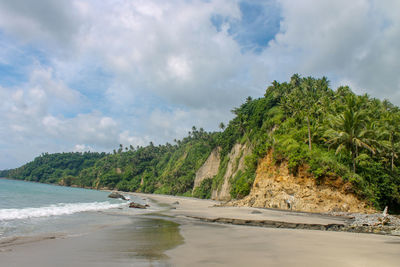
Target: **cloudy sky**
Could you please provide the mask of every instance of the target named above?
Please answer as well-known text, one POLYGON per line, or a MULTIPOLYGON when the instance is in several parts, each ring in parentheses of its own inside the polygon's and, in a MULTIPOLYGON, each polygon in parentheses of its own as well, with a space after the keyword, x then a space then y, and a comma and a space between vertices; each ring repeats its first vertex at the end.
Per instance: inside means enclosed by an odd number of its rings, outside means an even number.
POLYGON ((178 0, 174 1, 154 0, 0 0, 0 169, 17 167, 43 152, 80 151, 111 151, 121 143, 125 145, 147 145, 151 140, 157 144, 183 137, 194 124, 209 131, 217 130, 219 122, 228 122, 232 117, 230 110, 244 101, 247 96, 261 97, 272 80, 285 81, 294 73, 318 77, 327 75, 333 88, 343 84, 349 85, 358 93, 365 93, 400 104, 400 1, 392 0, 267 0, 263 1, 207 0, 178 0))

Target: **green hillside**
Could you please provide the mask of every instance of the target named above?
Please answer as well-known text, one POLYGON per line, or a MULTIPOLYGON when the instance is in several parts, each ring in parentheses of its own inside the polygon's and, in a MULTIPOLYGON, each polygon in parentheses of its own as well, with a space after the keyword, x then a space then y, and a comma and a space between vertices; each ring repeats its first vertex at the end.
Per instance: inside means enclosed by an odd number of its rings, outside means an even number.
POLYGON ((232 110, 235 116, 226 127, 221 123, 221 132, 209 133, 194 127, 187 137, 172 144, 155 146, 151 143, 145 147, 120 148, 112 154, 82 153, 43 154, 31 162, 19 168, 1 172, 0 176, 5 176, 11 178, 96 188, 115 188, 119 190, 169 194, 191 195, 196 171, 202 166, 214 148, 221 147, 221 162, 218 174, 211 180, 205 180, 200 188, 195 191, 197 197, 209 197, 211 190, 220 187, 228 160, 228 154, 235 143, 248 143, 252 148, 252 154, 246 157, 246 168, 231 180, 232 187, 231 194, 233 198, 241 198, 249 193, 254 179, 258 160, 273 148, 275 161, 288 160, 290 171, 295 174, 299 166, 307 164, 315 179, 326 177, 339 177, 353 184, 356 192, 360 197, 368 200, 379 209, 387 205, 393 210, 400 211, 400 177, 399 173, 400 131, 400 109, 386 100, 382 101, 366 95, 356 96, 347 85, 334 90, 329 88, 329 83, 326 78, 318 79, 293 75, 289 82, 282 83, 274 82, 267 89, 264 97, 256 99, 247 98, 241 106, 232 110))

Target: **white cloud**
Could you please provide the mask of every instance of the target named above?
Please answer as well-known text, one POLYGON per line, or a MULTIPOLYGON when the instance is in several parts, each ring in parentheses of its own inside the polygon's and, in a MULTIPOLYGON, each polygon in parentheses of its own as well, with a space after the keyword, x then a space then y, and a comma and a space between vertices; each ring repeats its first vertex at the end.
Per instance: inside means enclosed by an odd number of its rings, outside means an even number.
POLYGON ((93 147, 92 149, 91 147, 84 144, 76 144, 72 150, 74 152, 82 152, 93 151, 93 147))
MULTIPOLYGON (((357 0, 353 1, 277 0, 281 6, 281 24, 280 31, 264 50, 257 54, 245 50, 230 32, 230 21, 240 22, 243 16, 237 1, 223 0, 219 1, 183 0, 170 1, 152 0, 124 1, 105 1, 85 0, 63 1, 42 0, 33 2, 0 0, 0 30, 7 38, 0 40, 0 63, 13 65, 13 55, 27 55, 40 58, 23 70, 28 70, 27 81, 17 85, 0 84, 0 98, 5 100, 0 106, 0 150, 11 154, 8 161, 0 160, 0 166, 15 166, 41 152, 66 150, 81 151, 87 149, 110 151, 121 143, 125 145, 146 145, 150 141, 161 143, 182 137, 195 125, 210 130, 217 129, 219 122, 231 119, 230 109, 241 104, 246 96, 262 96, 268 83, 275 79, 286 80, 294 73, 317 76, 328 76, 334 87, 345 81, 358 92, 367 92, 375 96, 386 97, 400 105, 400 77, 397 72, 400 67, 400 30, 399 1, 357 0), (216 14, 228 19, 217 29, 210 19, 216 14), (40 51, 40 56, 26 49, 30 46, 40 51), (13 152, 23 148, 27 153, 13 152)), ((260 37, 267 33, 259 32, 260 37)))
POLYGON ((22 0, 0 0, 0 28, 5 31, 11 33, 25 42, 29 42, 33 41, 43 44, 47 42, 54 42, 53 45, 64 46, 74 42, 73 38, 79 29, 80 18, 79 13, 76 12, 76 8, 73 1, 63 0, 53 1, 55 0, 26 1, 22 0))
POLYGON ((357 92, 366 92, 376 97, 383 98, 390 98, 395 104, 400 104, 400 78, 396 72, 400 67, 400 52, 398 48, 400 44, 400 19, 397 15, 400 8, 398 1, 370 1, 364 0, 350 1, 313 1, 309 0, 296 2, 285 0, 281 0, 283 19, 281 25, 281 31, 271 43, 269 48, 265 50, 263 56, 269 66, 275 66, 275 70, 268 75, 277 79, 288 79, 291 74, 296 73, 307 75, 320 76, 324 75, 333 80, 333 86, 339 86, 341 81, 348 81, 357 92))

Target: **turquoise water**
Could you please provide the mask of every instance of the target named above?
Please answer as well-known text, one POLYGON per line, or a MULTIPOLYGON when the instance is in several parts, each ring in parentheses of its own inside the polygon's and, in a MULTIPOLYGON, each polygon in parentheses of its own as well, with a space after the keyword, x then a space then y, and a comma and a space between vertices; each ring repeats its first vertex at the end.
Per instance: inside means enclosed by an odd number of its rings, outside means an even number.
POLYGON ((8 208, 9 209, 14 208, 37 207, 41 207, 52 204, 61 203, 77 203, 103 201, 110 201, 113 199, 107 199, 108 192, 101 191, 59 186, 22 181, 12 180, 0 179, 0 209, 8 208))
POLYGON ((0 237, 34 235, 39 233, 60 232, 70 232, 74 229, 80 229, 84 226, 108 223, 115 219, 109 213, 113 211, 127 210, 127 202, 122 200, 107 198, 108 192, 43 184, 21 181, 0 179, 0 237))

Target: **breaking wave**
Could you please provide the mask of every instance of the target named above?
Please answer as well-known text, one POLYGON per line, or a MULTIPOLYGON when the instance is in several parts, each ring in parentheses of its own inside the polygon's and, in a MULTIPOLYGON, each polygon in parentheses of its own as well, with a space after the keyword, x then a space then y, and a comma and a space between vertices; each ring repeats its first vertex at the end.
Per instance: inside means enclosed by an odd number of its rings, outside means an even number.
POLYGON ((126 205, 126 203, 111 204, 111 203, 107 201, 105 202, 77 203, 61 203, 42 207, 36 208, 7 209, 0 209, 0 220, 5 220, 24 219, 33 218, 54 216, 61 215, 68 215, 80 212, 105 210, 113 208, 118 208, 126 205))

